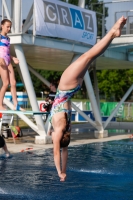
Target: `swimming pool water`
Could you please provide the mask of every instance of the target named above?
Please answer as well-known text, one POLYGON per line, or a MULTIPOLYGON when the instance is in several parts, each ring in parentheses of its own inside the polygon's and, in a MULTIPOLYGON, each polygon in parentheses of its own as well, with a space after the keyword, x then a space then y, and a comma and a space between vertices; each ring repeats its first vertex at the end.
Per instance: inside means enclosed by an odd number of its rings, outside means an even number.
POLYGON ((101 143, 97 143, 77 146, 73 147, 69 147, 69 154, 67 176, 67 182, 60 182, 55 169, 53 159, 52 148, 45 151, 41 150, 28 153, 27 152, 23 153, 14 154, 12 159, 4 159, 0 158, 0 200, 61 200, 59 199, 68 200, 113 200, 117 199, 124 200, 129 200, 133 199, 133 140, 120 140, 118 141, 114 141, 101 143))

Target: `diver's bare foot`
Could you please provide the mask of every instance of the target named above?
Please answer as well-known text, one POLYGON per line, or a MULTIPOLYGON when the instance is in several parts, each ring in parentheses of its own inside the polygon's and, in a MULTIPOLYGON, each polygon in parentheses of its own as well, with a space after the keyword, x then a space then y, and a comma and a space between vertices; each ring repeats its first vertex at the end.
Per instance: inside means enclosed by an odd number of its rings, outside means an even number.
POLYGON ((14 104, 13 108, 14 112, 15 110, 20 111, 24 111, 26 110, 22 108, 18 105, 15 106, 14 104))
POLYGON ((112 34, 112 38, 119 37, 120 37, 121 33, 121 31, 124 25, 126 24, 127 18, 126 18, 122 16, 115 24, 112 28, 111 30, 112 34))
POLYGON ((26 111, 26 110, 20 107, 20 111, 24 111, 22 112, 26 111))
POLYGON ((1 106, 0 105, 0 110, 7 110, 5 107, 1 106))

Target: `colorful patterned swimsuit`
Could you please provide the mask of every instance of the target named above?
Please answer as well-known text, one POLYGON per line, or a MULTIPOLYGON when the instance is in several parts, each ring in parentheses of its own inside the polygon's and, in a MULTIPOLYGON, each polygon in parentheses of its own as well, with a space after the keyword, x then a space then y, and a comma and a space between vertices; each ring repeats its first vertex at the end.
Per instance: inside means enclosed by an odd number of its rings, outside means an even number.
POLYGON ((67 130, 69 130, 70 126, 69 127, 71 120, 71 110, 65 109, 64 107, 64 103, 70 100, 73 95, 79 90, 81 86, 79 85, 75 88, 70 90, 64 91, 60 91, 62 90, 57 89, 57 91, 54 101, 52 105, 52 108, 50 114, 50 123, 52 120, 53 115, 59 112, 66 112, 67 114, 67 130))
POLYGON ((11 60, 10 55, 10 38, 6 37, 7 36, 0 35, 0 58, 3 58, 4 59, 7 66, 9 65, 11 60))

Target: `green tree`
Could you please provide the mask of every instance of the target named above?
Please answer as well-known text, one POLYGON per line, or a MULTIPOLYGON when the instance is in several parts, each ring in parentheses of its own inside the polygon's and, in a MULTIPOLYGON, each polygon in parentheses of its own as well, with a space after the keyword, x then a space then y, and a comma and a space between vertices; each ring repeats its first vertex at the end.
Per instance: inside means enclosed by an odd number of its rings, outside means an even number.
MULTIPOLYGON (((68 3, 72 4, 77 6, 78 4, 78 0, 68 0, 68 3)), ((66 0, 61 0, 64 2, 66 2, 66 0)))
POLYGON ((114 96, 116 101, 119 101, 123 96, 126 92, 133 82, 133 70, 103 70, 101 71, 97 71, 97 75, 99 84, 98 85, 100 92, 100 93, 104 93, 106 96, 106 97, 110 99, 113 95, 114 96))
POLYGON ((69 0, 68 2, 71 4, 76 5, 78 5, 78 0, 69 0))
MULTIPOLYGON (((46 79, 50 82, 52 81, 56 81, 58 82, 62 73, 63 72, 55 71, 40 70, 35 70, 40 74, 46 79)), ((31 72, 31 77, 35 91, 36 93, 40 91, 42 91, 47 88, 48 90, 47 86, 44 85, 40 80, 35 77, 37 76, 34 76, 31 72)))
MULTIPOLYGON (((58 82, 62 73, 63 72, 55 71, 40 70, 36 70, 37 72, 50 82, 52 81, 56 81, 58 82)), ((37 77, 36 79, 36 76, 31 73, 30 74, 31 78, 35 92, 36 92, 36 94, 41 92, 39 91, 42 91, 46 89, 47 90, 49 90, 49 88, 42 83, 37 77)), ((15 72, 16 82, 21 82, 21 80, 16 69, 15 68, 15 72)), ((23 87, 19 87, 18 89, 17 87, 17 91, 21 91, 25 88, 23 87)))

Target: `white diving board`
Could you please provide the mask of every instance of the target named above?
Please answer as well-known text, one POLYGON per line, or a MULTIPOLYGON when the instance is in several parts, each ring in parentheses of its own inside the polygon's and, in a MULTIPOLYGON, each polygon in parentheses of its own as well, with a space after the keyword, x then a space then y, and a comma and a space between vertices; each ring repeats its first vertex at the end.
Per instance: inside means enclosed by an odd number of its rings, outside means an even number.
POLYGON ((10 110, 0 110, 0 113, 5 114, 18 114, 31 115, 40 115, 49 114, 49 112, 35 111, 24 111, 10 110))

